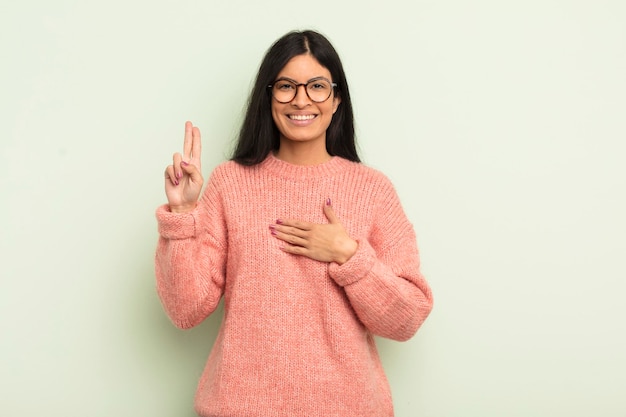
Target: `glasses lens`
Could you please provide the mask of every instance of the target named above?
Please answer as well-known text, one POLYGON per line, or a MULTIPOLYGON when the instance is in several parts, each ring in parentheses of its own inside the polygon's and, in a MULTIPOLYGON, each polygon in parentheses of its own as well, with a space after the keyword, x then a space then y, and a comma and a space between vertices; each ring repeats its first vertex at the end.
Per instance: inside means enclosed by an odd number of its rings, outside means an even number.
POLYGON ((321 79, 310 81, 306 86, 309 97, 312 101, 317 102, 322 102, 326 100, 330 97, 332 90, 331 84, 328 81, 321 79))
POLYGON ((274 83, 272 90, 273 95, 276 100, 282 103, 286 103, 291 101, 295 97, 297 88, 295 84, 289 81, 285 80, 279 80, 274 83))

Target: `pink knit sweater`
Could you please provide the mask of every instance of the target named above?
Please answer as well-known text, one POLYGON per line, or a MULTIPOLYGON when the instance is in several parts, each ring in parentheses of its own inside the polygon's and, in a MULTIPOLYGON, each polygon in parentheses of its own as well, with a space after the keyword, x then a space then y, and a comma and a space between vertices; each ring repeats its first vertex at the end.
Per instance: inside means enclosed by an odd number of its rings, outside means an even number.
POLYGON ((156 254, 157 289, 165 309, 175 325, 185 329, 197 325, 215 310, 224 295, 224 319, 196 392, 196 410, 201 416, 274 417, 381 417, 394 415, 390 390, 379 359, 373 335, 404 341, 413 336, 433 308, 431 291, 419 268, 419 258, 414 231, 402 209, 394 189, 386 177, 374 169, 336 157, 318 166, 294 166, 270 155, 263 163, 252 167, 245 167, 231 161, 223 163, 214 170, 195 211, 187 214, 172 214, 165 205, 157 210, 160 237, 156 254), (295 219, 326 224, 322 204, 331 197, 334 211, 349 234, 358 241, 358 251, 343 265, 325 263, 280 251, 281 242, 271 235, 268 226, 278 219, 295 219))

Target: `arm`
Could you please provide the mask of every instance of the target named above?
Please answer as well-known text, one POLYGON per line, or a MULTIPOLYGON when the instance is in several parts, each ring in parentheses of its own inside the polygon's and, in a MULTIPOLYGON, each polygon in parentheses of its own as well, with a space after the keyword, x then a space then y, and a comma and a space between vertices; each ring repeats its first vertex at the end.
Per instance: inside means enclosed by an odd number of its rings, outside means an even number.
POLYGON ((184 154, 174 153, 173 164, 167 167, 165 173, 165 188, 168 204, 159 208, 156 213, 160 235, 156 252, 155 267, 158 294, 167 313, 175 325, 182 328, 189 328, 198 324, 215 310, 223 292, 226 249, 226 236, 218 190, 214 180, 209 182, 201 200, 198 201, 203 182, 201 171, 201 139, 199 129, 190 122, 185 122, 184 154))
POLYGON ((374 226, 368 238, 357 238, 358 248, 356 252, 348 261, 341 265, 334 262, 329 265, 329 273, 338 285, 343 287, 359 319, 373 334, 400 341, 406 341, 414 335, 432 310, 433 300, 430 288, 420 271, 419 253, 413 228, 402 209, 394 189, 390 185, 380 197, 374 226))
POLYGON ((184 329, 196 326, 215 310, 223 293, 225 256, 226 251, 219 242, 207 232, 196 233, 195 226, 198 220, 199 212, 180 215, 168 212, 166 207, 162 207, 157 210, 160 233, 155 259, 155 269, 158 294, 166 312, 176 326, 184 329), (178 219, 171 219, 174 215, 178 219))
POLYGON ((157 291, 166 312, 176 326, 182 328, 190 328, 200 323, 215 310, 223 293, 226 258, 225 227, 214 185, 210 181, 207 189, 197 207, 189 213, 172 213, 167 205, 157 208, 157 217, 160 235, 156 251, 155 264, 157 291))
POLYGON ((432 310, 433 302, 431 290, 419 270, 418 253, 411 248, 416 245, 409 239, 402 239, 395 250, 387 254, 393 257, 377 254, 367 240, 358 240, 359 247, 355 255, 343 265, 332 263, 329 267, 330 275, 345 291, 357 315, 366 328, 376 335, 400 341, 406 341, 414 335, 432 310))

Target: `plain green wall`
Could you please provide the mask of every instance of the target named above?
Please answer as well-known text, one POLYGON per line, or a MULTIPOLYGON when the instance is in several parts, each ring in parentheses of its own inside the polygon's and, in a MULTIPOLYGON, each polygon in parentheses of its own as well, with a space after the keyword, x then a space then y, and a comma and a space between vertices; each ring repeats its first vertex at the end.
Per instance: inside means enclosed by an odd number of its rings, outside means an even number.
POLYGON ((219 325, 219 314, 191 331, 175 330, 163 313, 154 289, 153 256, 157 237, 154 209, 165 201, 162 174, 173 153, 181 148, 184 120, 192 120, 202 128, 205 175, 228 155, 257 66, 268 45, 291 28, 315 28, 330 36, 344 61, 354 101, 361 149, 366 163, 384 171, 393 180, 418 234, 425 272, 434 290, 436 308, 416 337, 407 343, 379 341, 399 417, 590 417, 626 416, 625 254, 626 214, 626 4, 622 0, 438 1, 385 1, 249 2, 113 0, 106 1, 3 1, 0 10, 0 259, 2 283, 0 294, 0 414, 4 416, 191 417, 195 385, 219 325))

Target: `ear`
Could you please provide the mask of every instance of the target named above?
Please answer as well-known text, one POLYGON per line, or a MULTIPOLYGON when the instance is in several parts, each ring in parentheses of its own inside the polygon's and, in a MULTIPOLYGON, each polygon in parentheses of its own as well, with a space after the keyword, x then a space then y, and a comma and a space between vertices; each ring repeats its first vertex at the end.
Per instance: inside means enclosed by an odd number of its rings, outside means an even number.
POLYGON ((335 95, 333 99, 333 114, 336 112, 341 102, 341 98, 337 95, 335 95))

